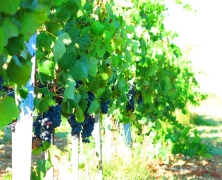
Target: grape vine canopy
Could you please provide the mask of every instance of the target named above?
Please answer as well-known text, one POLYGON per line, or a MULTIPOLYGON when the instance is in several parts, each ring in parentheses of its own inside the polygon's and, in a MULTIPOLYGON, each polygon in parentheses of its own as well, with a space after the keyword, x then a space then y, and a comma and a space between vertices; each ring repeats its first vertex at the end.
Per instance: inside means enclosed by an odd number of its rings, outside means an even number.
POLYGON ((18 120, 20 111, 19 106, 22 99, 26 99, 28 94, 25 86, 30 77, 32 66, 31 57, 25 44, 33 34, 37 33, 35 81, 33 85, 35 89, 35 101, 33 106, 34 116, 33 125, 34 139, 40 140, 39 148, 46 150, 51 142, 51 137, 56 127, 60 126, 62 118, 66 119, 72 128, 72 136, 79 137, 81 133, 83 143, 87 143, 92 133, 96 114, 102 115, 107 114, 125 124, 129 123, 140 129, 150 121, 157 124, 161 121, 172 123, 176 123, 175 110, 180 109, 185 112, 187 101, 195 105, 204 97, 198 91, 198 84, 189 63, 183 59, 181 51, 174 41, 176 34, 165 29, 163 22, 167 10, 163 0, 145 0, 128 2, 120 1, 51 0, 9 0, 1 2, 0 10, 0 129, 18 120))

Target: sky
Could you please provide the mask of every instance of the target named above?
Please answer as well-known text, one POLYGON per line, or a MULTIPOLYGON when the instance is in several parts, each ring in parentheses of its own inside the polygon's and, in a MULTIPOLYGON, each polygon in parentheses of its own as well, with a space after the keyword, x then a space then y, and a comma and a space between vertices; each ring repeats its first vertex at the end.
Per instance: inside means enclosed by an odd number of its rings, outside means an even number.
POLYGON ((197 78, 200 83, 201 87, 204 92, 216 94, 222 101, 222 9, 222 0, 194 0, 190 1, 193 7, 196 11, 196 13, 186 11, 181 7, 173 2, 173 0, 168 0, 167 4, 169 8, 169 15, 166 19, 165 23, 165 27, 178 33, 179 36, 176 42, 180 47, 184 48, 190 46, 192 47, 192 51, 189 55, 189 58, 192 62, 193 66, 196 71, 202 71, 206 74, 197 75, 197 78))

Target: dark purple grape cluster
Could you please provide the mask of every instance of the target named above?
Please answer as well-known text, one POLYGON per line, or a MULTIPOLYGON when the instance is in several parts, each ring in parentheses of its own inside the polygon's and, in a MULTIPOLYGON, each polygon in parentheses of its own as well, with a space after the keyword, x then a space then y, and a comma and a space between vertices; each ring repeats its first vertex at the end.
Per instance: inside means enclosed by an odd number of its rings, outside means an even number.
POLYGON ((73 114, 69 116, 68 119, 67 119, 72 129, 71 132, 72 136, 77 137, 78 138, 82 129, 82 123, 77 122, 76 119, 75 115, 73 114))
POLYGON ((49 110, 48 111, 43 113, 43 117, 49 119, 51 121, 53 128, 56 128, 60 126, 61 122, 61 112, 62 108, 61 105, 56 104, 58 105, 49 107, 49 110))
POLYGON ((82 130, 81 134, 82 138, 82 142, 87 143, 91 142, 90 141, 88 138, 93 135, 92 134, 92 133, 94 129, 95 120, 96 119, 92 116, 85 115, 85 119, 82 125, 82 130))
POLYGON ((61 109, 62 109, 60 105, 55 105, 57 106, 51 106, 48 111, 43 113, 43 117, 39 115, 36 119, 36 120, 33 124, 34 128, 34 132, 35 138, 39 138, 43 141, 46 141, 51 142, 51 137, 54 129, 60 126, 61 122, 61 109))
POLYGON ((4 82, 4 80, 2 76, 0 76, 0 92, 2 90, 2 86, 4 82))
POLYGON ((92 134, 92 133, 94 129, 95 118, 92 117, 94 116, 85 115, 85 119, 84 122, 77 122, 76 119, 75 115, 73 114, 69 116, 68 119, 67 119, 72 129, 71 133, 72 135, 73 136, 77 138, 80 136, 80 132, 81 132, 82 140, 82 142, 87 143, 89 143, 90 142, 88 138, 93 135, 92 134))
POLYGON ((135 88, 136 84, 134 83, 131 85, 130 86, 129 91, 127 95, 128 101, 126 107, 127 111, 132 111, 133 112, 135 108, 134 99, 135 93, 136 95, 135 88))
POLYGON ((102 114, 107 114, 108 113, 110 100, 108 100, 106 101, 102 99, 101 106, 102 114))
POLYGON ((79 80, 77 80, 76 83, 76 88, 79 88, 83 83, 83 81, 79 80))
POLYGON ((138 98, 138 101, 137 101, 139 105, 143 103, 143 99, 141 93, 138 98))
POLYGON ((37 120, 33 123, 34 128, 34 132, 35 138, 40 138, 42 142, 47 141, 50 143, 51 142, 51 138, 53 130, 54 129, 52 125, 52 121, 50 119, 39 116, 35 119, 37 120))
POLYGON ((33 124, 34 128, 34 134, 36 138, 40 138, 41 133, 42 131, 42 127, 41 122, 43 118, 40 116, 38 116, 34 122, 33 124))

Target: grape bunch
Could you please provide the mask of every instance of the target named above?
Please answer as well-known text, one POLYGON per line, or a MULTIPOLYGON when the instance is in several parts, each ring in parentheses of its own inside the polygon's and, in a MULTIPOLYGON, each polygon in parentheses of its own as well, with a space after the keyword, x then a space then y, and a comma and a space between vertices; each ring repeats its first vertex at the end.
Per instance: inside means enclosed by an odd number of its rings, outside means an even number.
POLYGON ((40 116, 38 116, 33 124, 34 128, 34 134, 36 138, 40 138, 42 130, 42 127, 41 122, 43 118, 40 116))
POLYGON ((135 106, 134 103, 134 99, 135 93, 136 95, 135 88, 136 84, 134 82, 130 87, 129 91, 127 95, 128 101, 126 107, 127 111, 132 111, 133 112, 135 107, 133 106, 135 106))
POLYGON ((4 80, 2 76, 0 76, 0 92, 2 90, 2 86, 4 82, 4 80))
POLYGON ((51 138, 53 130, 54 129, 52 125, 52 121, 50 119, 39 116, 38 116, 36 120, 33 124, 34 128, 34 132, 35 138, 40 138, 44 143, 44 141, 48 141, 49 143, 51 142, 51 138))
POLYGON ((62 108, 61 105, 56 104, 58 105, 49 107, 49 110, 48 111, 43 113, 43 117, 46 118, 47 118, 51 121, 53 128, 56 128, 60 126, 61 122, 61 112, 62 108))
POLYGON ((75 115, 73 114, 68 117, 68 121, 72 129, 71 133, 73 137, 74 136, 78 138, 82 129, 82 123, 77 122, 76 119, 75 115))
POLYGON ((79 80, 77 80, 76 83, 76 88, 79 88, 83 83, 83 81, 79 80))
POLYGON ((35 138, 40 138, 42 142, 46 141, 51 142, 51 137, 54 129, 60 126, 61 122, 61 109, 62 109, 60 105, 55 105, 57 106, 51 106, 48 111, 43 113, 43 116, 41 116, 39 115, 36 119, 36 120, 33 124, 34 128, 34 132, 35 138))
POLYGON ((110 100, 105 101, 103 98, 102 101, 101 106, 102 114, 107 114, 108 113, 110 100))
POLYGON ((73 136, 77 138, 80 136, 80 132, 81 132, 82 140, 82 142, 87 143, 89 143, 90 142, 88 138, 93 135, 92 134, 92 133, 94 129, 95 118, 92 117, 94 116, 90 116, 85 114, 85 117, 84 122, 77 122, 76 119, 75 115, 73 114, 69 116, 68 119, 67 119, 72 129, 71 134, 73 136))
POLYGON ((138 101, 137 101, 139 105, 143 103, 143 99, 141 93, 138 98, 138 101))
POLYGON ((85 115, 85 119, 82 125, 82 129, 83 127, 81 134, 82 138, 82 142, 87 143, 89 143, 90 142, 88 138, 93 135, 92 134, 92 133, 94 129, 95 120, 96 119, 92 117, 94 116, 85 115))

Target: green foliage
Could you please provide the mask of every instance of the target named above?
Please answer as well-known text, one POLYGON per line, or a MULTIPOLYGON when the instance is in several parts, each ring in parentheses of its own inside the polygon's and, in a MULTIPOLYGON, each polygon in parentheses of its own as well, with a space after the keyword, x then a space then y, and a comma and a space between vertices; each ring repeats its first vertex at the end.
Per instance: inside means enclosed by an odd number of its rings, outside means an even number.
POLYGON ((208 151, 207 150, 207 146, 201 142, 200 135, 199 137, 198 132, 195 128, 193 131, 193 137, 191 133, 192 131, 193 130, 189 127, 185 127, 181 124, 177 124, 172 127, 168 129, 168 133, 165 135, 165 139, 168 140, 170 140, 172 144, 172 153, 175 154, 179 154, 177 153, 183 154, 187 156, 194 157, 194 156, 201 157, 209 157, 210 155, 208 151))
MULTIPOLYGON (((189 155, 205 155, 205 148, 200 142, 199 136, 195 133, 194 137, 190 140, 190 130, 176 124, 175 109, 180 109, 185 112, 187 102, 196 105, 204 96, 197 90, 199 86, 189 62, 183 59, 181 51, 174 42, 177 34, 165 30, 163 22, 167 10, 162 0, 153 1, 149 0, 138 1, 134 0, 129 4, 115 2, 68 0, 57 0, 49 1, 41 0, 37 2, 16 0, 13 4, 11 0, 2 4, 0 8, 0 74, 4 80, 4 85, 21 87, 25 85, 30 76, 31 68, 31 61, 24 43, 37 31, 36 76, 36 81, 46 87, 36 87, 35 109, 37 113, 43 112, 56 103, 56 99, 62 98, 62 114, 66 117, 74 112, 78 121, 83 122, 85 110, 90 114, 100 112, 101 103, 100 98, 110 99, 110 113, 121 122, 131 122, 139 128, 147 124, 147 119, 156 125, 146 135, 152 134, 156 150, 169 142, 175 153, 183 153, 189 155), (136 103, 140 95, 144 98, 142 104, 136 104, 135 112, 128 112, 126 108, 127 104, 127 96, 130 86, 135 82, 136 86, 134 99, 136 103), (91 92, 96 96, 87 110, 87 91, 91 92), (82 84, 77 88, 77 81, 81 80, 82 84), (172 127, 168 127, 165 123, 169 123, 172 127), (193 146, 189 150, 188 146, 193 146)), ((0 96, 0 127, 7 125, 12 119, 18 117, 17 105, 1 91, 0 96)), ((44 175, 44 171, 39 168, 38 173, 44 175)), ((22 97, 26 95, 24 91, 19 91, 22 97)), ((45 165, 46 162, 41 162, 39 166, 45 165)), ((165 153, 164 149, 161 153, 165 153)))
POLYGON ((209 157, 211 156, 207 149, 207 145, 203 144, 197 130, 192 128, 188 126, 185 126, 177 122, 173 122, 173 123, 168 121, 164 122, 165 121, 158 121, 154 124, 156 125, 151 125, 152 128, 145 132, 148 136, 150 143, 153 144, 153 148, 159 147, 154 151, 156 154, 151 153, 154 157, 163 158, 166 162, 167 160, 167 156, 166 155, 170 153, 175 154, 182 154, 186 156, 193 157, 209 157))
MULTIPOLYGON (((3 76, 5 86, 11 87, 15 85, 16 87, 20 87, 25 85, 30 77, 31 69, 31 57, 27 54, 27 50, 24 42, 28 40, 36 31, 38 27, 48 19, 48 15, 49 11, 48 7, 40 3, 34 3, 18 0, 12 1, 10 0, 8 1, 1 2, 0 13, 0 75, 3 76)), ((12 120, 17 118, 19 114, 18 110, 18 106, 13 98, 6 97, 6 92, 0 90, 0 110, 1 108, 0 116, 1 118, 0 123, 0 127, 3 127, 9 124, 12 120)), ((26 97, 27 93, 24 88, 18 91, 21 97, 26 97)))
POLYGON ((0 128, 2 128, 6 126, 7 125, 12 122, 12 120, 16 118, 19 114, 19 111, 17 106, 15 105, 14 100, 14 99, 10 97, 6 97, 2 100, 0 100, 0 128), (9 107, 11 108, 8 108, 9 107))
POLYGON ((31 179, 40 180, 44 179, 45 176, 47 171, 52 167, 51 163, 47 160, 38 160, 37 162, 37 166, 36 170, 32 170, 31 177, 31 179))

